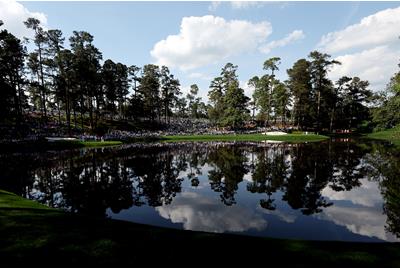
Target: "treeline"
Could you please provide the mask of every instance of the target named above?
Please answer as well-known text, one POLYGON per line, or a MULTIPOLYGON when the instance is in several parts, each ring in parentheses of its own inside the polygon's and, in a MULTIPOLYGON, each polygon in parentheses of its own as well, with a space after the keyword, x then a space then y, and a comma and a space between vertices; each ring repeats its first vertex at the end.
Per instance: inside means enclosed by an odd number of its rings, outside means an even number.
POLYGON ((379 93, 377 97, 375 106, 371 109, 373 120, 374 127, 378 130, 388 129, 400 125, 400 70, 392 77, 385 90, 379 93))
POLYGON ((182 97, 179 80, 175 78, 167 67, 149 64, 141 68, 134 65, 129 66, 107 59, 102 64, 102 53, 93 44, 94 37, 85 31, 74 31, 69 40, 69 49, 65 47, 65 38, 60 30, 44 30, 38 19, 30 18, 25 23, 26 27, 33 31, 35 37, 30 41, 34 46, 34 50, 28 53, 24 43, 6 30, 0 31, 0 82, 1 86, 0 101, 0 123, 10 122, 19 125, 27 114, 37 112, 44 124, 55 111, 59 122, 65 124, 69 133, 72 127, 95 131, 100 122, 105 119, 132 119, 146 118, 152 121, 157 120, 168 120, 173 115, 196 117, 206 117, 207 107, 198 95, 198 85, 192 85, 190 91, 186 97, 182 97))
POLYGON ((276 125, 297 127, 298 129, 331 132, 342 129, 352 130, 369 121, 379 128, 392 127, 400 123, 400 74, 396 74, 388 85, 387 90, 377 95, 370 92, 368 81, 355 77, 343 77, 335 81, 329 79, 328 74, 332 67, 341 63, 332 59, 330 55, 316 51, 311 52, 306 59, 300 59, 287 71, 288 79, 283 81, 276 76, 281 60, 278 56, 265 60, 263 67, 264 73, 250 79, 247 84, 254 89, 254 94, 248 98, 239 84, 237 72, 238 66, 228 63, 222 69, 220 75, 212 80, 208 92, 209 104, 205 104, 198 95, 199 89, 196 84, 191 85, 189 92, 185 97, 182 93, 179 81, 167 67, 150 64, 140 67, 133 65, 128 66, 108 59, 103 62, 102 53, 93 44, 93 36, 83 31, 74 31, 67 48, 61 30, 44 30, 38 19, 30 18, 24 23, 34 34, 31 40, 25 39, 33 45, 34 51, 28 52, 24 41, 20 40, 6 30, 0 30, 0 123, 11 123, 18 126, 25 122, 28 116, 36 116, 44 126, 50 118, 54 119, 70 133, 72 128, 97 132, 106 120, 163 121, 167 124, 171 117, 209 118, 214 126, 236 129, 258 126, 267 126, 276 125))
POLYGON ((216 78, 211 82, 209 96, 212 106, 209 112, 209 117, 216 123, 223 126, 241 127, 246 121, 251 120, 265 126, 273 125, 279 123, 285 125, 289 124, 303 130, 310 129, 318 131, 326 130, 331 132, 337 129, 353 129, 369 118, 369 109, 367 105, 374 100, 374 96, 368 88, 369 83, 357 77, 350 78, 345 76, 334 82, 328 78, 328 73, 331 67, 341 63, 331 59, 330 55, 314 51, 309 54, 308 59, 301 59, 295 62, 292 68, 287 70, 288 78, 285 82, 276 78, 275 72, 279 70, 280 58, 276 56, 265 61, 263 68, 266 73, 249 79, 248 85, 254 88, 254 93, 251 100, 244 95, 244 91, 239 86, 239 82, 236 73, 238 67, 229 63, 222 69, 221 76, 216 78))

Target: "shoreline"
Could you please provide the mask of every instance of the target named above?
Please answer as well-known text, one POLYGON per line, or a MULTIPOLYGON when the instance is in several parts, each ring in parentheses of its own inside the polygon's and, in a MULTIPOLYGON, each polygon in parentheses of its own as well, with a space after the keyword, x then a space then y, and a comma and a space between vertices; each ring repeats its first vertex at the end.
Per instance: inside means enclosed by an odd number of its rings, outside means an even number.
POLYGON ((297 134, 275 135, 266 135, 259 133, 255 134, 223 134, 213 135, 209 134, 205 135, 185 135, 157 136, 131 137, 101 141, 65 140, 58 140, 50 142, 45 140, 4 143, 0 143, 1 152, 32 151, 62 150, 84 148, 106 147, 141 142, 147 143, 150 142, 160 142, 197 141, 248 141, 275 141, 291 143, 319 142, 331 138, 327 136, 312 134, 297 134))

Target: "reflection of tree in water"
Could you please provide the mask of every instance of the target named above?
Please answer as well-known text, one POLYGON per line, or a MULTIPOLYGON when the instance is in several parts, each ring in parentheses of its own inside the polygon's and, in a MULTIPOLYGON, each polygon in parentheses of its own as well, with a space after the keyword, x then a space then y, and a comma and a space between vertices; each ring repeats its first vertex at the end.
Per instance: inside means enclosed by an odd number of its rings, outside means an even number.
MULTIPOLYGON (((243 180, 245 174, 251 172, 252 182, 247 183, 247 190, 252 193, 266 194, 260 201, 260 207, 271 210, 276 208, 277 191, 282 192, 282 198, 294 209, 299 209, 305 214, 317 213, 331 204, 321 195, 322 190, 328 186, 335 191, 349 190, 360 185, 360 178, 365 174, 361 161, 363 156, 370 150, 366 147, 349 142, 326 142, 315 144, 284 144, 280 145, 256 144, 192 143, 184 145, 155 145, 114 149, 96 149, 54 154, 50 157, 45 155, 37 157, 33 155, 24 158, 20 156, 19 168, 10 165, 7 158, 0 157, 4 161, 0 175, 1 188, 11 184, 5 180, 11 176, 25 181, 8 189, 19 193, 34 196, 37 200, 53 206, 66 208, 72 211, 103 215, 108 207, 115 213, 134 205, 139 206, 146 203, 151 206, 158 206, 171 203, 176 194, 180 192, 183 179, 179 175, 185 175, 191 185, 196 187, 199 183, 199 177, 207 165, 212 168, 207 172, 212 191, 220 193, 221 202, 227 205, 235 204, 238 186, 243 180)), ((15 157, 9 160, 18 161, 15 157)))
POLYGON ((253 182, 248 184, 247 188, 249 192, 265 193, 268 197, 260 201, 261 206, 269 210, 274 210, 276 207, 274 203, 273 194, 279 190, 284 192, 282 199, 287 202, 294 209, 301 209, 302 213, 308 215, 315 213, 321 212, 323 208, 332 205, 321 194, 322 190, 329 184, 331 188, 337 191, 344 190, 349 190, 353 187, 361 185, 359 179, 363 177, 359 167, 361 158, 364 153, 354 143, 334 143, 328 142, 317 144, 298 144, 298 145, 274 147, 255 149, 257 158, 253 161, 252 168, 252 178, 253 182))
POLYGON ((187 175, 188 180, 191 181, 191 185, 194 187, 198 186, 200 182, 199 180, 199 176, 202 175, 202 168, 205 164, 207 155, 206 152, 202 151, 195 151, 191 153, 190 152, 189 160, 188 158, 189 171, 187 175))
POLYGON ((209 153, 208 158, 208 163, 213 167, 208 176, 212 190, 216 192, 221 192, 221 201, 227 205, 232 205, 236 203, 234 196, 238 188, 238 184, 242 181, 244 176, 248 171, 246 163, 247 161, 244 150, 238 147, 232 146, 225 146, 223 147, 218 147, 209 153))
MULTIPOLYGON (((274 203, 275 199, 271 198, 273 194, 282 187, 286 179, 287 175, 288 166, 285 161, 285 147, 281 147, 277 148, 258 148, 254 149, 257 159, 252 161, 252 182, 247 184, 247 190, 253 193, 266 193, 268 198, 260 200, 260 206, 269 210, 275 210, 276 206, 274 203)), ((254 153, 250 154, 253 156, 254 153)))
POLYGON ((30 154, 2 154, 0 157, 0 189, 6 190, 17 194, 24 197, 28 197, 31 188, 34 182, 34 170, 38 168, 47 158, 40 155, 30 154))
POLYGON ((147 199, 147 203, 151 206, 159 206, 171 203, 173 198, 181 191, 181 186, 182 178, 178 178, 180 169, 182 169, 181 158, 175 159, 174 154, 171 149, 165 149, 161 152, 156 149, 147 151, 149 153, 136 155, 129 158, 129 167, 132 170, 134 179, 138 180, 137 189, 141 191, 137 195, 141 197, 143 196, 147 199))
POLYGON ((330 143, 329 146, 329 154, 333 157, 330 159, 334 159, 334 168, 333 173, 332 180, 329 186, 336 191, 348 191, 355 187, 359 187, 361 184, 360 179, 364 178, 364 174, 362 170, 361 161, 362 157, 367 153, 367 149, 364 148, 360 145, 352 143, 330 143))
POLYGON ((366 155, 365 160, 367 164, 365 172, 367 173, 370 179, 378 182, 384 201, 383 210, 387 217, 386 225, 386 229, 398 237, 400 237, 400 179, 399 175, 400 171, 400 147, 396 146, 390 146, 383 143, 381 144, 374 144, 371 154, 366 155))
POLYGON ((122 210, 131 207, 133 204, 132 183, 129 177, 129 172, 117 158, 112 158, 106 161, 97 161, 95 152, 93 153, 92 160, 88 163, 80 164, 71 159, 70 164, 67 168, 64 177, 63 183, 61 189, 66 205, 70 207, 71 211, 96 215, 104 215, 107 208, 111 208, 113 212, 118 212, 122 210))

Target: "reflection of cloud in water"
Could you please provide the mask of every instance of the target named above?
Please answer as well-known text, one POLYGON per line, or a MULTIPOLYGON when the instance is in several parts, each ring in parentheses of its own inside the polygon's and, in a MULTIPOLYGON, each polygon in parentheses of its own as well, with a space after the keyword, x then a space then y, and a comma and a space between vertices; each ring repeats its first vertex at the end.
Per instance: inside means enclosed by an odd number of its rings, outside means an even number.
POLYGON ((373 182, 366 179, 360 179, 361 185, 362 186, 354 188, 349 191, 344 191, 338 192, 333 190, 328 186, 322 190, 322 195, 332 200, 338 200, 340 201, 345 200, 350 201, 354 204, 371 207, 376 205, 382 205, 382 197, 377 182, 373 182))
POLYGON ((169 219, 174 223, 183 223, 183 227, 188 230, 192 230, 212 232, 242 232, 251 229, 261 230, 267 227, 267 222, 261 216, 250 209, 236 205, 228 207, 213 199, 196 193, 189 192, 185 192, 178 195, 171 204, 158 207, 155 208, 163 218, 169 219))
POLYGON ((269 210, 265 209, 260 206, 256 207, 261 211, 267 214, 276 216, 281 220, 287 223, 294 223, 297 217, 296 213, 292 213, 280 211, 279 209, 273 210, 269 210))
POLYGON ((333 205, 332 207, 326 208, 320 217, 324 219, 332 221, 336 224, 344 226, 350 231, 357 234, 372 237, 376 237, 383 240, 390 241, 398 241, 395 236, 385 231, 386 216, 382 214, 382 210, 368 207, 360 207, 354 208, 337 206, 333 205))

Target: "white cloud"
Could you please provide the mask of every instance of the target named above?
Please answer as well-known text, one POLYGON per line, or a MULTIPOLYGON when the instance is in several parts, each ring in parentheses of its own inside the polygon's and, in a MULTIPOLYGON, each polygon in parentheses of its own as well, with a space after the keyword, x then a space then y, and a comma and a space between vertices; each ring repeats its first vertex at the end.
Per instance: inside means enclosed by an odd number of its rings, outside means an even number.
POLYGON ((21 39, 24 37, 31 37, 34 35, 30 29, 27 29, 23 23, 25 21, 30 17, 36 18, 40 20, 43 26, 46 26, 47 22, 47 18, 45 14, 37 12, 31 12, 21 4, 16 2, 15 0, 0 0, 0 18, 5 24, 1 27, 6 29, 17 37, 21 39))
POLYGON ((265 3, 266 2, 254 1, 231 1, 230 3, 232 8, 235 9, 244 9, 252 7, 262 7, 265 3))
POLYGON ((370 88, 375 91, 384 90, 391 77, 398 69, 397 63, 398 64, 400 56, 400 44, 397 46, 380 46, 354 53, 342 55, 334 58, 342 63, 341 65, 335 65, 332 69, 329 75, 331 79, 336 80, 342 76, 357 76, 364 80, 368 80, 370 83, 370 88))
POLYGON ((267 54, 273 49, 279 47, 283 47, 293 42, 304 38, 306 36, 305 35, 302 30, 295 30, 282 39, 273 41, 268 43, 269 44, 264 45, 259 48, 260 52, 267 54))
POLYGON ((327 197, 332 201, 351 201, 353 204, 357 205, 370 207, 382 205, 383 202, 377 182, 370 181, 366 179, 360 179, 361 185, 352 189, 349 191, 344 191, 338 192, 333 190, 328 186, 322 190, 322 196, 327 197))
POLYGON ((367 48, 372 46, 387 45, 391 43, 397 43, 400 32, 400 7, 396 8, 383 10, 374 14, 363 18, 360 23, 349 26, 342 30, 324 35, 318 45, 320 49, 328 53, 335 53, 350 49, 359 48, 367 48))
POLYGON ((282 211, 278 209, 272 210, 265 209, 260 206, 258 206, 257 209, 258 209, 262 212, 267 213, 267 214, 277 216, 280 220, 285 222, 288 223, 294 223, 298 217, 299 214, 293 210, 286 210, 282 211))
POLYGON ((152 49, 151 54, 159 65, 166 65, 170 67, 178 67, 183 70, 187 70, 214 63, 240 53, 252 51, 256 49, 260 44, 264 43, 266 39, 272 32, 272 27, 270 23, 266 21, 258 23, 254 23, 242 20, 236 20, 226 21, 224 18, 209 15, 201 17, 183 17, 178 35, 169 35, 167 38, 156 43, 152 49))
POLYGON ((254 92, 254 88, 250 86, 249 86, 247 81, 239 81, 239 86, 243 89, 246 96, 252 99, 252 96, 254 92))
POLYGON ((333 205, 333 206, 326 208, 320 217, 324 219, 333 221, 335 224, 344 226, 350 231, 356 234, 362 235, 370 237, 376 237, 382 240, 396 242, 394 241, 399 241, 395 236, 385 230, 386 216, 382 214, 382 210, 374 208, 366 207, 359 207, 355 208, 349 207, 337 206, 333 205))
POLYGON ((383 90, 390 79, 397 70, 397 66, 400 56, 400 42, 399 38, 400 32, 400 7, 396 8, 383 10, 369 16, 362 18, 359 23, 351 25, 342 30, 329 33, 323 36, 317 46, 319 50, 332 54, 336 54, 335 59, 341 62, 341 66, 337 65, 332 70, 330 77, 335 80, 342 76, 357 76, 364 80, 368 80, 373 91, 383 90))
MULTIPOLYGON (((198 85, 199 87, 199 91, 197 97, 200 97, 202 102, 208 103, 208 89, 206 90, 202 88, 198 85)), ((190 85, 184 85, 180 87, 182 95, 180 96, 186 98, 186 96, 189 92, 190 94, 190 85)))
POLYGON ((335 202, 333 206, 326 208, 320 216, 323 219, 330 220, 339 225, 345 226, 350 231, 357 234, 372 237, 376 237, 382 240, 391 241, 398 241, 395 236, 385 230, 386 220, 387 216, 383 214, 382 206, 383 202, 378 183, 374 181, 370 181, 365 178, 360 180, 361 185, 348 191, 337 192, 328 187, 324 188, 322 191, 322 195, 329 198, 332 201, 349 201, 354 205, 342 204, 337 206, 335 202))
POLYGON ((198 72, 194 72, 189 74, 188 73, 188 78, 196 79, 200 79, 208 81, 211 81, 212 79, 212 77, 208 75, 198 72))
POLYGON ((204 231, 209 232, 243 232, 251 229, 262 230, 267 227, 267 221, 260 215, 249 208, 245 208, 237 205, 227 207, 220 202, 200 194, 191 192, 183 192, 178 195, 171 204, 158 207, 156 209, 162 217, 170 220, 174 223, 183 223, 183 227, 188 230, 204 231))

